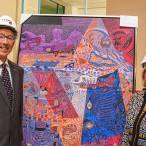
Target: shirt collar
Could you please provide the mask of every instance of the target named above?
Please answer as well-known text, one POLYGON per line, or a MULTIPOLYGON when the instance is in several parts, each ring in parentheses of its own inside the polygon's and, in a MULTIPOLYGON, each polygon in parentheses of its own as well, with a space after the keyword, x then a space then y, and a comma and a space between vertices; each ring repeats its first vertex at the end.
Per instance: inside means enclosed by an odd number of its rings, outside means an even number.
MULTIPOLYGON (((8 59, 7 61, 6 59, 5 64, 9 67, 8 59)), ((0 59, 0 66, 4 63, 4 61, 3 63, 0 59)))

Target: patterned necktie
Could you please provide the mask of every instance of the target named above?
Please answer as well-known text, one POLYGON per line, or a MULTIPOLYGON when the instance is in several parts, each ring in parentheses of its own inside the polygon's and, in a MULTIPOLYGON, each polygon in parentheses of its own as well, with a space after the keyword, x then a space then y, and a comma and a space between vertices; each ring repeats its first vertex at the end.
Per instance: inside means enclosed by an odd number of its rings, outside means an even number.
POLYGON ((11 108, 12 106, 13 94, 13 90, 11 84, 9 73, 6 67, 6 64, 4 63, 1 65, 2 69, 2 80, 5 88, 7 92, 8 97, 10 104, 11 108))

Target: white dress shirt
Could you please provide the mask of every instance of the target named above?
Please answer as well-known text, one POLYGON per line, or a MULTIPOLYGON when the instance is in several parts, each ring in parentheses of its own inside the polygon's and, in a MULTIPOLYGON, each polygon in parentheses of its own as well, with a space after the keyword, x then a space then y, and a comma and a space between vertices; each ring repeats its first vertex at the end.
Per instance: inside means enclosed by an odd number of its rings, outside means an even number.
MULTIPOLYGON (((11 84, 11 85, 13 88, 12 83, 12 79, 10 69, 10 67, 8 63, 8 60, 5 61, 5 62, 7 69, 9 73, 11 84)), ((2 69, 1 65, 4 63, 0 60, 0 76, 2 76, 2 69)))

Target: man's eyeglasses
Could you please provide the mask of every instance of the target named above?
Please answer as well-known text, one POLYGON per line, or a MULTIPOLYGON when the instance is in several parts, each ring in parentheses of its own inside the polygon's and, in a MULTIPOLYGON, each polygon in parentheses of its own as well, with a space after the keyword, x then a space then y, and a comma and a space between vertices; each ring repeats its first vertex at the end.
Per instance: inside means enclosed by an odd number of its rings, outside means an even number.
POLYGON ((11 43, 15 41, 16 37, 14 36, 10 36, 12 35, 5 36, 4 34, 0 34, 0 42, 4 40, 4 39, 8 39, 6 40, 11 43))

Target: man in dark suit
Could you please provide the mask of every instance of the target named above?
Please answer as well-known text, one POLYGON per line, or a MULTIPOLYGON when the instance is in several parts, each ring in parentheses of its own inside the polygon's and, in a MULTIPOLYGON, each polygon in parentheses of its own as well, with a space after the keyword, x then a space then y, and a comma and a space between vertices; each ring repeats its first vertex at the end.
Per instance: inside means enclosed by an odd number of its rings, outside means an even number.
POLYGON ((7 58, 8 54, 12 51, 17 35, 17 31, 15 22, 13 21, 11 17, 7 16, 3 16, 1 17, 0 18, 0 146, 21 146, 21 142, 23 139, 22 125, 23 109, 23 78, 24 72, 23 68, 12 62, 7 58))

